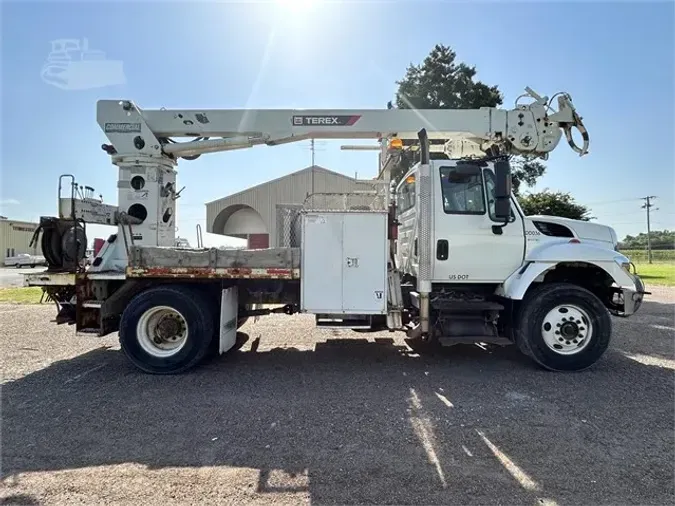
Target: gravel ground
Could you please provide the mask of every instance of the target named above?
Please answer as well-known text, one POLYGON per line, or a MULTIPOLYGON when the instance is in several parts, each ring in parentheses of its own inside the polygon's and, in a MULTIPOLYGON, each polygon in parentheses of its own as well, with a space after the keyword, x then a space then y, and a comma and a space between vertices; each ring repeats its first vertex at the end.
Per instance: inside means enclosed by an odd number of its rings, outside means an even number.
POLYGON ((272 316, 244 327, 251 337, 239 353, 219 358, 183 376, 159 377, 140 374, 123 359, 114 335, 102 339, 75 336, 73 330, 48 323, 53 316, 52 307, 0 306, 0 338, 4 379, 2 391, 2 483, 0 504, 263 504, 595 504, 671 504, 675 502, 674 461, 675 290, 655 288, 638 315, 626 320, 615 320, 615 336, 607 355, 589 371, 570 375, 541 371, 512 347, 485 350, 475 346, 456 347, 441 356, 422 358, 408 352, 400 339, 387 334, 362 334, 314 329, 311 316, 272 316))

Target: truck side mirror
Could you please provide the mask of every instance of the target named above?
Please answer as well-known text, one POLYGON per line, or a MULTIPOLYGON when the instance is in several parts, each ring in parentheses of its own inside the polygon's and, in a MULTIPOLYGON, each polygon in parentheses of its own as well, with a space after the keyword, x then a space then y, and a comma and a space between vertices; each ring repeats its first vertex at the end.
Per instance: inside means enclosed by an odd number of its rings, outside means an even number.
POLYGON ((512 183, 510 169, 510 163, 506 160, 501 160, 494 163, 495 179, 495 217, 506 222, 510 219, 511 213, 511 201, 512 183))

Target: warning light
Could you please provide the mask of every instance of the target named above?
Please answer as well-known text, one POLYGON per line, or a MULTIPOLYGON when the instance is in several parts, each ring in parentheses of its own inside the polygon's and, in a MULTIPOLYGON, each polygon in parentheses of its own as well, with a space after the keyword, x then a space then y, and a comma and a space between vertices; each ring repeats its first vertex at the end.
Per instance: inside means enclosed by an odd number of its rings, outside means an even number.
POLYGON ((389 148, 392 149, 402 149, 403 147, 403 143, 401 139, 399 138, 394 138, 390 140, 389 144, 389 148))
POLYGON ((415 177, 412 175, 411 175, 407 177, 405 181, 406 183, 410 184, 415 182, 415 177))
POLYGON ((569 243, 574 244, 579 244, 580 242, 580 240, 575 238, 569 241, 569 243))

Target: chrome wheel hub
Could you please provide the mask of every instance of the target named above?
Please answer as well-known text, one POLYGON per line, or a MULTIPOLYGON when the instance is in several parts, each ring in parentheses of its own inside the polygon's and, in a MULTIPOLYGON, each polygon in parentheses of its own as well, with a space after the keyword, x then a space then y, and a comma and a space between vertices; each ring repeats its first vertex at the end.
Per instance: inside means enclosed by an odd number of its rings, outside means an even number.
POLYGON ((566 355, 570 355, 578 353, 584 349, 588 344, 592 335, 593 329, 590 318, 585 310, 578 306, 570 304, 564 304, 556 307, 547 313, 542 324, 541 330, 544 341, 550 349, 559 354, 566 355))

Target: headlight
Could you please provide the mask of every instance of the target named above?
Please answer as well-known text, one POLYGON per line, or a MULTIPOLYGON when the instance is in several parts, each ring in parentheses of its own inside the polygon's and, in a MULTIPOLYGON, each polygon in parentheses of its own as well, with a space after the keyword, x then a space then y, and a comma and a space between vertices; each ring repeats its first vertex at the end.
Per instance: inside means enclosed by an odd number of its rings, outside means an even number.
POLYGON ((636 270, 634 264, 625 256, 621 255, 614 258, 614 261, 625 271, 630 274, 635 274, 636 270))
POLYGON ((623 270, 624 270, 629 274, 634 275, 638 274, 635 266, 632 262, 628 261, 630 262, 622 262, 619 264, 623 270))

